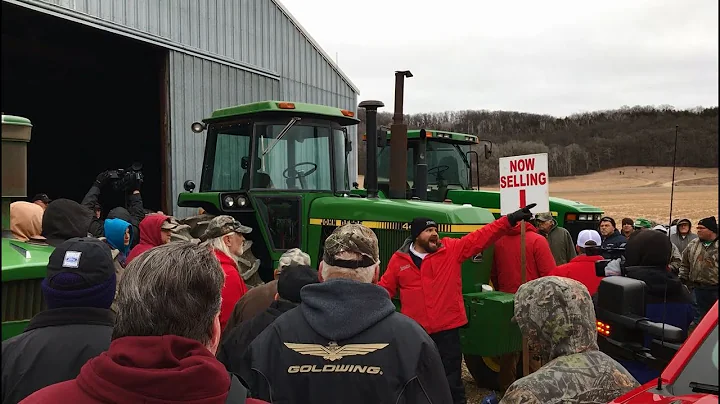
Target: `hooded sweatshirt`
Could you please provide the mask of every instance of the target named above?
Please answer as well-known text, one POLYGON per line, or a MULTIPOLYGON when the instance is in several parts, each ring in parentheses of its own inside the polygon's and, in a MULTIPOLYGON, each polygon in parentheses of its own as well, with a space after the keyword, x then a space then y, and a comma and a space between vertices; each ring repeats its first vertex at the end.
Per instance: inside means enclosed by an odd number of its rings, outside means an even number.
POLYGON ((140 241, 130 252, 127 258, 127 262, 130 263, 135 258, 144 252, 154 247, 162 245, 161 227, 163 223, 171 219, 167 216, 158 214, 156 215, 148 215, 141 221, 139 227, 140 237, 140 241))
POLYGON ((332 279, 319 284, 308 285, 302 288, 300 306, 285 313, 277 319, 251 343, 243 358, 244 365, 240 375, 249 385, 254 397, 277 403, 429 403, 438 404, 452 402, 448 384, 437 348, 429 336, 415 321, 397 312, 386 291, 378 286, 346 279, 332 279))
MULTIPOLYGON (((496 290, 514 294, 521 283, 520 224, 518 224, 508 232, 508 234, 500 238, 495 244, 491 274, 491 280, 496 290)), ((547 239, 538 233, 538 230, 531 224, 525 221, 526 231, 525 237, 526 263, 526 280, 531 280, 548 275, 555 267, 555 261, 547 239)))
POLYGON ((121 219, 131 224, 133 228, 131 240, 130 245, 131 248, 135 246, 139 241, 139 222, 137 218, 133 217, 127 209, 123 207, 117 207, 112 209, 108 212, 107 219, 111 219, 116 218, 121 219))
POLYGON ((14 237, 19 240, 25 242, 32 238, 38 238, 42 232, 42 221, 44 209, 37 204, 23 201, 18 201, 10 204, 10 226, 14 237))
POLYGON ((166 336, 126 337, 112 341, 109 350, 90 360, 84 365, 76 379, 53 385, 40 390, 27 398, 23 403, 33 404, 37 403, 64 402, 78 404, 113 403, 148 403, 225 404, 230 386, 230 377, 224 367, 207 348, 197 341, 173 335, 166 336))
POLYGON ((550 404, 571 402, 576 403, 606 403, 640 385, 620 364, 598 349, 595 312, 591 298, 585 286, 579 282, 567 278, 548 276, 523 284, 514 296, 514 315, 522 333, 527 339, 532 351, 539 352, 545 365, 535 372, 516 381, 509 387, 500 403, 505 404, 511 403, 550 404))
POLYGON ((690 242, 695 239, 698 238, 697 234, 692 233, 692 222, 687 218, 683 218, 678 221, 676 225, 676 229, 682 223, 686 223, 690 226, 687 235, 682 235, 677 231, 670 236, 670 240, 678 249, 682 253, 690 242))
POLYGON ((130 223, 121 219, 106 219, 104 223, 104 233, 108 243, 111 247, 111 248, 119 251, 121 255, 121 261, 124 261, 130 251, 130 246, 124 244, 124 237, 127 230, 130 229, 130 239, 132 239, 133 235, 132 227, 130 223))
POLYGON ((63 242, 72 238, 79 237, 87 237, 89 226, 92 220, 93 212, 76 202, 68 199, 56 199, 50 203, 44 213, 42 221, 42 236, 45 237, 47 244, 53 246, 57 246, 63 242))

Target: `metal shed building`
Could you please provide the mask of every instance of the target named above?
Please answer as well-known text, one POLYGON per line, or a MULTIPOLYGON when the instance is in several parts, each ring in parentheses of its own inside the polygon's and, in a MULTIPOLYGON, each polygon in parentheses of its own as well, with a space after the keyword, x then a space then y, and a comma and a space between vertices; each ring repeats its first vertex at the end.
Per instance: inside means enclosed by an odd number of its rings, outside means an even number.
MULTIPOLYGON (((43 30, 49 21, 60 21, 55 37, 73 29, 69 24, 82 25, 86 29, 124 38, 147 47, 147 54, 124 50, 123 46, 98 41, 96 45, 85 46, 84 38, 94 34, 85 31, 62 41, 62 46, 77 48, 80 56, 35 63, 53 66, 46 73, 54 76, 53 85, 64 77, 55 67, 62 65, 67 71, 75 61, 95 59, 95 67, 86 69, 85 77, 98 77, 129 59, 128 65, 112 75, 120 81, 132 67, 154 60, 155 80, 159 82, 159 91, 151 96, 138 94, 137 100, 159 97, 159 123, 137 123, 142 128, 152 128, 134 138, 127 154, 157 140, 159 155, 145 156, 146 178, 159 173, 160 181, 146 181, 147 204, 183 217, 191 212, 176 207, 177 196, 185 179, 199 180, 205 136, 190 132, 191 123, 207 116, 215 109, 259 100, 274 99, 323 104, 356 111, 358 90, 278 0, 3 0, 3 50, 13 21, 20 19, 43 30), (6 8, 17 14, 6 22, 6 8), (161 190, 158 196, 150 195, 152 185, 161 190), (32 15, 42 15, 46 20, 30 20, 32 15), (103 59, 101 47, 112 59, 103 59), (86 47, 97 49, 89 52, 86 47)), ((37 123, 30 147, 29 192, 45 192, 52 195, 56 181, 48 180, 48 167, 33 176, 33 143, 50 124, 41 125, 42 117, 29 117, 37 123), (33 179, 42 185, 33 185, 33 179)), ((27 43, 42 42, 36 29, 12 44, 18 52, 8 57, 3 51, 3 68, 15 68, 14 72, 3 75, 3 84, 16 82, 17 76, 23 73, 17 65, 19 59, 27 56, 27 43)), ((106 121, 126 124, 150 108, 138 106, 130 95, 124 95, 124 102, 104 111, 106 121)), ((78 200, 98 171, 112 167, 100 167, 122 153, 124 149, 111 149, 90 168, 77 174, 87 182, 66 196, 78 200)), ((20 90, 11 95, 3 89, 3 112, 31 116, 30 111, 18 110, 37 107, 36 103, 13 104, 20 90)), ((357 147, 350 160, 351 182, 357 175, 357 147)), ((133 126, 110 137, 115 139, 135 136, 133 126)), ((67 146, 38 140, 43 150, 67 146)), ((91 137, 96 147, 103 148, 103 141, 96 131, 91 137)), ((76 146, 71 149, 76 158, 81 157, 76 146)), ((103 92, 103 97, 113 97, 112 91, 103 92)), ((357 140, 356 127, 349 132, 357 140)), ((130 80, 117 90, 130 87, 130 80)), ((41 70, 35 77, 47 74, 41 70)), ((34 164, 45 164, 46 158, 34 164)), ((101 123, 102 128, 114 129, 101 123)), ((63 102, 53 104, 59 108, 63 102)))

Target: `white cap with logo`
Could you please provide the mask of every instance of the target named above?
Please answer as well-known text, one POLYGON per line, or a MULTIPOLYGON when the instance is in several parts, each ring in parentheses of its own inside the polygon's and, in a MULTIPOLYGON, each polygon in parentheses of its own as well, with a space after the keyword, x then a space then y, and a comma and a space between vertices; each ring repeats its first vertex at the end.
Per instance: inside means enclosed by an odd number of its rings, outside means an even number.
POLYGON ((594 230, 582 230, 578 236, 577 243, 576 243, 578 247, 584 248, 592 246, 601 246, 602 242, 600 234, 594 230), (596 244, 587 245, 587 241, 592 241, 596 244))

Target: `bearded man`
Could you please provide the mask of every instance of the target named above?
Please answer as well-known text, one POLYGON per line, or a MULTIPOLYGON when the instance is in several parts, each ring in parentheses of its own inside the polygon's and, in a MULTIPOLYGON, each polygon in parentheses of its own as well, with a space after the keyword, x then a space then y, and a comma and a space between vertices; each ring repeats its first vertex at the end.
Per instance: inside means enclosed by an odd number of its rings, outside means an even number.
POLYGON ((394 253, 379 283, 393 299, 399 287, 400 292, 401 312, 419 323, 434 341, 438 348, 449 384, 454 404, 466 403, 465 394, 461 376, 462 357, 459 328, 467 323, 461 284, 461 268, 464 261, 478 254, 506 234, 522 220, 529 220, 533 217, 530 211, 536 204, 531 204, 517 211, 502 217, 460 238, 438 237, 439 224, 431 218, 415 218, 411 224, 411 235, 400 249, 394 253))

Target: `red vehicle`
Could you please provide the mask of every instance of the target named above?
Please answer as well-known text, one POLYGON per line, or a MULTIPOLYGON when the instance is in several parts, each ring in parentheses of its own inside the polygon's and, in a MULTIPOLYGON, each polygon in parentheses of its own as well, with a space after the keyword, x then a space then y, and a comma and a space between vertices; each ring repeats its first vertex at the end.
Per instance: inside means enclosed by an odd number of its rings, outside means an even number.
POLYGON ((662 388, 658 390, 658 381, 654 380, 614 400, 610 404, 638 404, 643 403, 663 404, 679 404, 690 403, 703 404, 718 403, 718 301, 702 320, 661 373, 662 388))

